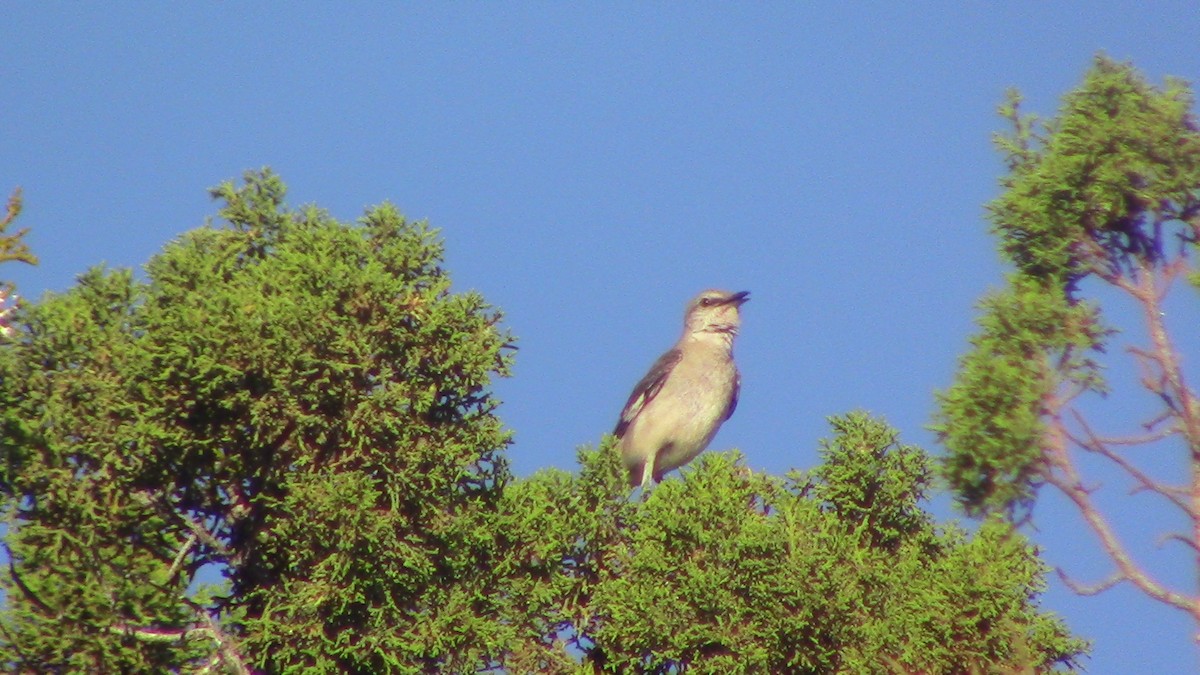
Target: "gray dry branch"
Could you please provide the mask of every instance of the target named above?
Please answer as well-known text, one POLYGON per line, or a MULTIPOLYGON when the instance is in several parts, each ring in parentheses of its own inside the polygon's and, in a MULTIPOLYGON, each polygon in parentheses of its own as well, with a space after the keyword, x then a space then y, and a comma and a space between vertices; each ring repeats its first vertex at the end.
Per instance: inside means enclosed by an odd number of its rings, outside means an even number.
POLYGON ((1191 538, 1174 533, 1169 538, 1185 542, 1200 555, 1200 406, 1186 381, 1181 355, 1168 335, 1163 304, 1175 281, 1189 268, 1185 248, 1169 259, 1153 265, 1141 260, 1127 272, 1110 272, 1100 276, 1109 284, 1125 293, 1139 306, 1151 344, 1127 349, 1141 372, 1140 384, 1163 404, 1157 415, 1141 423, 1141 433, 1119 437, 1100 436, 1075 403, 1075 396, 1049 397, 1046 404, 1047 432, 1047 483, 1061 491, 1077 508, 1118 570, 1099 584, 1080 584, 1060 568, 1059 575, 1072 590, 1083 595, 1095 595, 1127 580, 1150 598, 1189 613, 1200 626, 1200 598, 1173 591, 1159 582, 1133 557, 1091 495, 1095 490, 1086 486, 1071 453, 1072 447, 1104 458, 1125 473, 1135 484, 1134 492, 1153 492, 1180 510, 1192 523, 1191 538), (1131 452, 1180 438, 1191 458, 1191 477, 1187 486, 1172 485, 1151 477, 1128 457, 1131 452))

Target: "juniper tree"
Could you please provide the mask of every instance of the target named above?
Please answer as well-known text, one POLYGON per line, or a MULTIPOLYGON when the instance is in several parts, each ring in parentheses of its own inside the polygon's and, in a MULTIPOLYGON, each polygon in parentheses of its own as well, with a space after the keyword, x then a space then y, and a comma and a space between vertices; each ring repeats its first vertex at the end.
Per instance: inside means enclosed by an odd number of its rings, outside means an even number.
MULTIPOLYGON (((1017 522, 1027 517, 1041 487, 1048 486, 1062 493, 1081 515, 1114 565, 1114 574, 1097 585, 1087 586, 1065 578, 1079 592, 1093 593, 1127 581, 1151 598, 1191 614, 1200 630, 1200 595, 1163 585, 1140 563, 1101 508, 1085 466, 1097 459, 1124 475, 1128 489, 1153 496, 1186 519, 1189 530, 1168 536, 1185 544, 1200 574, 1200 402, 1190 384, 1165 309, 1169 294, 1187 293, 1181 301, 1195 302, 1183 285, 1200 283, 1193 256, 1200 233, 1200 130, 1193 115, 1193 96, 1184 82, 1169 79, 1163 88, 1152 87, 1131 65, 1099 56, 1079 87, 1066 96, 1058 116, 1044 123, 1020 111, 1020 95, 1013 93, 1001 109, 1013 131, 997 140, 1008 167, 1003 193, 988 209, 1001 254, 1011 266, 1003 288, 985 296, 971 350, 961 359, 954 385, 940 395, 937 426, 948 453, 943 469, 968 514, 1004 513, 1017 522), (1132 370, 1154 412, 1142 420, 1119 414, 1090 415, 1087 408, 1108 392, 1104 368, 1132 370), (1147 468, 1144 460, 1150 455, 1178 457, 1181 470, 1173 481, 1147 468), (1139 343, 1106 358, 1120 328, 1139 343), (1112 310, 1123 301, 1135 310, 1123 327, 1112 310)), ((1194 326, 1177 325, 1183 336, 1194 335, 1194 326)))
POLYGON ((507 442, 488 388, 490 377, 507 374, 509 336, 498 326, 499 316, 477 293, 451 293, 438 235, 424 223, 409 221, 388 203, 368 210, 355 226, 341 223, 316 207, 289 210, 280 178, 267 171, 213 189, 225 225, 189 231, 148 263, 144 282, 127 270, 91 269, 68 292, 48 297, 18 314, 19 333, 2 351, 7 544, 12 561, 4 631, 8 664, 22 670, 153 671, 218 664, 233 672, 311 669, 325 672, 453 669, 485 652, 499 626, 489 622, 474 584, 490 543, 481 519, 509 477, 500 450, 507 442), (191 593, 204 569, 225 579, 213 591, 191 593))

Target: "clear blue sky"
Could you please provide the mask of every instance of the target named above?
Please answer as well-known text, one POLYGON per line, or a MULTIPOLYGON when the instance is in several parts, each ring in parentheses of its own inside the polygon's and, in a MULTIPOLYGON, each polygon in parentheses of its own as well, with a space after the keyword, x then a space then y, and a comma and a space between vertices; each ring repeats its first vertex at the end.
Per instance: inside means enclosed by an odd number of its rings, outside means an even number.
MULTIPOLYGON (((742 449, 750 466, 775 473, 813 466, 827 416, 861 408, 885 416, 907 440, 938 451, 928 430, 935 390, 948 385, 972 327, 973 304, 1003 273, 981 215, 1003 169, 988 140, 1003 125, 993 112, 1007 86, 1022 88, 1030 109, 1049 114, 1081 78, 1097 50, 1132 61, 1157 82, 1166 74, 1200 80, 1200 10, 1194 2, 975 2, 928 3, 321 3, 7 3, 0 57, 0 192, 24 186, 29 242, 43 259, 40 268, 4 267, 27 297, 67 288, 91 264, 138 267, 169 240, 215 213, 205 188, 265 164, 282 173, 294 204, 317 202, 345 220, 386 199, 443 229, 456 287, 477 289, 502 310, 521 344, 515 378, 498 384, 502 416, 517 435, 509 456, 520 476, 547 466, 574 468, 574 449, 609 432, 631 386, 677 334, 684 300, 706 286, 752 290, 737 351, 745 378, 741 404, 712 447, 742 449)), ((1198 658, 1186 617, 1123 588, 1099 598, 1075 598, 1053 579, 1044 603, 1097 643, 1091 673, 1194 673, 1198 658)), ((1049 500, 1037 512, 1037 539, 1048 560, 1095 582, 1110 570, 1078 518, 1059 501, 1049 500)), ((1194 569, 1178 551, 1154 549, 1157 512, 1120 494, 1111 501, 1126 535, 1141 542, 1159 576, 1195 593, 1194 569)), ((935 507, 942 518, 952 515, 943 498, 935 507)))

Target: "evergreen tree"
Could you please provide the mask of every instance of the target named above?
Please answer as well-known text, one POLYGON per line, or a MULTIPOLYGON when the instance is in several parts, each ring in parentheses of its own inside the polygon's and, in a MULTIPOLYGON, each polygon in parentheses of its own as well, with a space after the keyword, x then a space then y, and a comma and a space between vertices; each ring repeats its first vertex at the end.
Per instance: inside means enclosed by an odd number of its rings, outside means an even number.
POLYGON ((1200 547, 1200 401, 1187 382, 1181 355, 1171 339, 1165 302, 1181 279, 1200 284, 1192 256, 1200 234, 1200 132, 1192 112, 1193 97, 1185 83, 1170 79, 1162 90, 1151 85, 1130 65, 1099 56, 1079 87, 1065 97, 1059 116, 1043 124, 1019 111, 1020 96, 1014 93, 1002 109, 1014 131, 998 140, 1009 169, 1002 194, 988 209, 1002 255, 1012 266, 1004 287, 983 299, 979 329, 950 389, 941 394, 937 425, 948 452, 943 468, 962 505, 971 514, 1001 513, 1018 521, 1028 516, 1040 486, 1052 486, 1076 507, 1114 564, 1115 574, 1096 586, 1071 585, 1083 593, 1095 593, 1127 580, 1149 597, 1191 614, 1200 629, 1200 596, 1162 585, 1144 568, 1101 510, 1083 466, 1096 457, 1125 475, 1135 491, 1151 494, 1187 519, 1189 530, 1171 537, 1189 545, 1191 558, 1200 547), (1083 404, 1108 393, 1101 366, 1132 368, 1157 410, 1146 419, 1090 419, 1083 404), (1122 300, 1131 301, 1141 325, 1127 325, 1148 340, 1125 351, 1131 360, 1101 359, 1115 332, 1103 308, 1122 300), (1180 456, 1178 480, 1165 480, 1140 466, 1148 449, 1180 456))
POLYGON ((476 293, 451 294, 437 235, 423 223, 407 221, 389 204, 369 209, 356 227, 340 223, 319 209, 287 210, 280 178, 265 171, 215 188, 227 228, 203 227, 176 240, 148 264, 146 283, 126 271, 90 270, 69 293, 50 297, 20 314, 21 333, 3 351, 5 487, 12 571, 5 628, 9 662, 30 670, 155 671, 219 661, 232 671, 314 669, 329 672, 455 669, 489 648, 498 626, 485 620, 487 599, 474 586, 491 537, 479 518, 492 507, 509 475, 499 451, 507 442, 487 388, 492 375, 508 373, 508 337, 497 325, 499 318, 476 293), (189 593, 201 569, 220 571, 227 583, 209 592, 189 593))

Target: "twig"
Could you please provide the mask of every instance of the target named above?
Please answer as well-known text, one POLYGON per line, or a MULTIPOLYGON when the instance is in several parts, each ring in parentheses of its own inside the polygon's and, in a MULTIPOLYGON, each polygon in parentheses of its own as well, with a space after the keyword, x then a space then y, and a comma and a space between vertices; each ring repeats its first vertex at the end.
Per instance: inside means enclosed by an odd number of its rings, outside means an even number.
POLYGON ((1074 465, 1067 456, 1066 447, 1069 439, 1061 417, 1061 409, 1052 409, 1047 411, 1052 423, 1047 425, 1046 443, 1054 461, 1045 473, 1046 481, 1057 488, 1074 503, 1088 525, 1099 539, 1103 549, 1117 566, 1117 575, 1131 582, 1146 595, 1165 604, 1182 610, 1194 616, 1196 611, 1196 604, 1193 599, 1165 588, 1152 578, 1135 563, 1109 523, 1095 506, 1074 465))
POLYGON ((1115 572, 1104 580, 1096 584, 1086 585, 1071 579, 1062 568, 1055 568, 1059 577, 1065 585, 1077 594, 1087 596, 1097 595, 1114 587, 1122 582, 1128 579, 1119 572, 1115 572))
POLYGON ((1159 537, 1156 544, 1161 549, 1168 541, 1177 541, 1186 545, 1195 551, 1200 552, 1200 546, 1196 542, 1189 539, 1184 535, 1179 533, 1168 533, 1159 537))
POLYGON ((1076 438, 1063 428, 1064 435, 1074 443, 1084 449, 1107 458, 1121 468, 1139 483, 1141 488, 1161 495, 1182 510, 1189 517, 1195 519, 1198 515, 1187 501, 1188 490, 1163 484, 1151 478, 1123 457, 1109 449, 1097 436, 1080 413, 1072 408, 1070 412, 1087 436, 1087 440, 1076 438))
POLYGON ((193 532, 181 547, 179 551, 176 555, 168 572, 167 579, 175 579, 188 553, 195 544, 198 539, 198 535, 193 532))
POLYGON ((232 557, 232 553, 225 544, 218 539, 202 525, 187 517, 169 506, 164 504, 149 491, 139 491, 131 494, 137 499, 146 505, 152 508, 162 516, 180 521, 191 531, 193 538, 197 539, 202 543, 215 551, 224 558, 228 559, 232 557))

